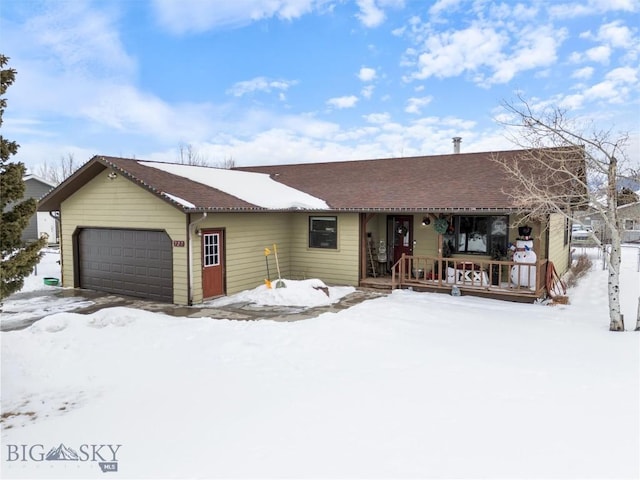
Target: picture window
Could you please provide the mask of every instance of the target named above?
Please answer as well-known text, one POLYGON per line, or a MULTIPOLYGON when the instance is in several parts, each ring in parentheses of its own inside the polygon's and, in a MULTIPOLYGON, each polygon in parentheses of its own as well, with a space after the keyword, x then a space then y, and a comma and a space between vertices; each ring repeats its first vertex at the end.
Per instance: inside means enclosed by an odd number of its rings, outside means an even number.
POLYGON ((337 249, 337 217, 333 216, 314 216, 309 218, 309 247, 312 248, 337 249))

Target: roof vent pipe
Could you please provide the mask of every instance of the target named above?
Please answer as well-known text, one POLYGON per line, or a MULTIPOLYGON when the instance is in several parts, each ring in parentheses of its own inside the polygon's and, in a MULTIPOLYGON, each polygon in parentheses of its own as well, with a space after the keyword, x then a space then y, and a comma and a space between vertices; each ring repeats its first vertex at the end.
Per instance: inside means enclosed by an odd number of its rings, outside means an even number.
POLYGON ((460 147, 462 139, 461 137, 453 137, 453 141, 454 149, 453 153, 455 154, 459 154, 460 152, 460 147))

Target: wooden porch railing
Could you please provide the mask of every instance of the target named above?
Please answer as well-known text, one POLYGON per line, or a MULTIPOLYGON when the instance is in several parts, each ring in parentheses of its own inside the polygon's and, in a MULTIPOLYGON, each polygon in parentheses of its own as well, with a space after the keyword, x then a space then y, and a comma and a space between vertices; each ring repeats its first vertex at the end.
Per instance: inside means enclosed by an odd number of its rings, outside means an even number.
POLYGON ((450 287, 454 285, 467 289, 481 290, 501 292, 510 291, 538 297, 544 293, 546 287, 545 283, 546 275, 547 259, 540 259, 535 263, 519 263, 511 261, 502 261, 463 257, 454 257, 442 258, 426 256, 412 256, 404 255, 392 266, 392 289, 415 285, 450 287), (514 267, 516 275, 514 282, 511 277, 514 267))

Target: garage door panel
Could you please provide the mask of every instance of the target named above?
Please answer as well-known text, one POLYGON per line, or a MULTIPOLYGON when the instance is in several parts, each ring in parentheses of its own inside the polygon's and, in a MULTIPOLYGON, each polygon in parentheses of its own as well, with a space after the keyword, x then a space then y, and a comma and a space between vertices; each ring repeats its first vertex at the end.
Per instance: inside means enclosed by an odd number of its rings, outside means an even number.
POLYGON ((80 282, 80 287, 120 294, 140 297, 169 302, 173 302, 173 268, 172 247, 170 239, 165 232, 155 231, 115 229, 83 229, 78 236, 78 246, 80 282))

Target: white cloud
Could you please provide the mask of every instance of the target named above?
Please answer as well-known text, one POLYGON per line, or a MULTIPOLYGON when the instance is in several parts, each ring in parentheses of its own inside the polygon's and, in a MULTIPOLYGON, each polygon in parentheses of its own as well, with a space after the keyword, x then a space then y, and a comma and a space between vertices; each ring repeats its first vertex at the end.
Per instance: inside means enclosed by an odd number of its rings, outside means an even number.
POLYGON ((614 69, 607 73, 602 81, 589 86, 581 85, 578 93, 562 96, 551 100, 557 102, 560 107, 564 108, 576 110, 583 107, 589 103, 597 102, 595 103, 603 102, 610 104, 614 104, 625 103, 632 92, 640 88, 639 75, 636 69, 629 67, 620 67, 614 69))
MULTIPOLYGON (((216 135, 207 141, 197 143, 198 151, 214 161, 232 158, 240 165, 249 165, 327 161, 443 153, 451 152, 451 137, 461 135, 465 138, 466 151, 481 151, 478 142, 485 141, 482 132, 478 132, 476 122, 458 118, 432 116, 405 123, 392 122, 388 112, 375 113, 362 116, 369 125, 346 128, 336 123, 321 121, 309 116, 299 115, 275 116, 266 112, 252 112, 216 130, 216 135), (278 124, 278 129, 270 126, 278 124)), ((139 158, 175 160, 175 153, 172 149, 171 154, 143 155, 139 158)), ((507 143, 494 143, 486 149, 495 149, 507 143)))
POLYGON ((557 61, 556 52, 560 44, 566 36, 566 32, 561 29, 553 29, 547 26, 543 26, 533 29, 525 29, 520 33, 520 37, 512 53, 507 55, 491 66, 496 70, 492 76, 492 82, 499 83, 505 83, 509 81, 519 72, 552 65, 557 61))
POLYGON ((376 77, 376 70, 372 68, 366 67, 362 67, 358 73, 358 77, 361 81, 365 82, 369 82, 373 81, 376 77))
POLYGON ((256 92, 270 92, 274 90, 286 91, 292 86, 297 84, 297 81, 278 80, 274 80, 263 77, 256 77, 250 80, 238 82, 234 84, 231 88, 227 90, 227 93, 237 97, 256 92))
POLYGON ((638 11, 639 7, 637 0, 587 0, 586 2, 560 3, 552 5, 549 9, 549 13, 552 17, 565 18, 572 18, 589 15, 606 13, 611 11, 634 12, 638 11))
POLYGON ((629 67, 620 67, 613 70, 606 74, 605 78, 608 80, 620 83, 628 83, 633 84, 638 82, 638 72, 636 69, 629 67))
POLYGON ((526 19, 531 20, 535 18, 539 11, 537 5, 526 5, 521 3, 517 3, 513 8, 512 12, 512 16, 517 19, 522 20, 526 19))
POLYGON ((564 97, 559 100, 558 104, 560 108, 572 110, 577 110, 581 108, 585 102, 585 98, 583 94, 572 94, 564 97))
POLYGON ((622 101, 621 97, 625 95, 628 91, 626 88, 622 87, 616 82, 606 80, 597 84, 596 84, 585 90, 584 95, 586 97, 590 100, 604 100, 614 102, 614 103, 622 101))
MULTIPOLYGON (((375 157, 377 150, 369 145, 364 145, 355 147, 324 139, 316 139, 299 134, 291 130, 279 128, 270 128, 250 137, 242 137, 234 136, 226 137, 219 142, 214 139, 200 145, 199 151, 202 155, 215 161, 231 158, 235 160, 238 166, 269 165, 287 163, 308 163, 326 161, 344 160, 375 157)), ((160 159, 167 154, 159 153, 155 158, 160 159)))
POLYGON ((413 114, 420 114, 423 107, 427 106, 433 100, 433 96, 428 96, 424 97, 413 97, 408 99, 407 104, 405 108, 405 112, 413 114))
POLYGON ((511 27, 507 28, 500 27, 500 22, 484 22, 476 21, 467 28, 440 32, 433 31, 428 25, 414 24, 413 39, 419 48, 406 49, 402 64, 414 68, 414 72, 408 75, 407 79, 425 79, 432 76, 443 78, 459 76, 466 72, 470 74, 470 79, 482 86, 508 82, 521 72, 551 66, 557 62, 557 50, 568 34, 564 29, 555 29, 548 25, 511 27))
POLYGON ((388 113, 384 112, 385 113, 376 113, 365 115, 362 117, 369 123, 377 124, 381 124, 388 123, 390 120, 390 116, 388 113))
POLYGON ((628 27, 621 25, 621 21, 615 21, 602 25, 599 29, 597 38, 602 41, 606 42, 613 47, 618 48, 630 48, 634 46, 633 33, 628 27))
POLYGON ((585 56, 588 60, 599 63, 608 63, 611 53, 611 47, 604 45, 600 46, 594 47, 585 51, 585 56))
POLYGON ((329 99, 326 103, 332 107, 340 109, 351 108, 355 106, 359 98, 353 95, 349 96, 336 97, 329 99))
POLYGON ((385 19, 385 12, 377 6, 375 0, 357 0, 356 2, 360 10, 360 11, 356 16, 364 26, 371 28, 381 25, 385 19))
POLYGON ((612 70, 605 75, 605 79, 601 82, 596 84, 585 90, 584 94, 587 98, 595 100, 604 100, 613 103, 625 103, 631 91, 637 91, 640 87, 638 80, 638 73, 635 69, 628 67, 621 67, 612 70))
POLYGON ((581 79, 586 79, 590 78, 593 74, 594 72, 594 68, 592 67, 584 67, 573 72, 572 77, 572 78, 581 79))
POLYGON ((374 85, 367 85, 362 88, 361 92, 361 96, 367 99, 371 98, 375 89, 374 85))
POLYGON ((583 52, 572 52, 569 57, 569 61, 572 63, 577 63, 592 62, 604 64, 608 63, 612 52, 610 47, 606 45, 599 45, 599 46, 588 49, 583 52))
POLYGON ((356 18, 366 27, 371 28, 377 27, 385 21, 386 17, 384 9, 389 7, 398 8, 402 8, 404 5, 404 0, 356 0, 356 3, 360 11, 356 14, 356 18))
POLYGON ((182 34, 190 32, 202 32, 214 29, 225 28, 234 28, 248 24, 252 22, 275 17, 286 20, 296 19, 322 7, 330 0, 278 0, 274 1, 254 0, 214 1, 192 0, 153 0, 152 4, 159 24, 169 31, 176 34, 182 34))
MULTIPOLYGON (((19 72, 18 80, 11 88, 11 101, 20 106, 19 117, 27 121, 32 118, 40 119, 38 129, 32 132, 30 139, 33 143, 52 142, 73 135, 101 144, 114 136, 139 135, 161 141, 204 134, 212 130, 214 122, 210 119, 221 113, 208 104, 171 104, 153 94, 140 91, 134 84, 138 66, 127 53, 118 33, 118 17, 116 8, 109 8, 104 11, 96 9, 87 1, 45 3, 44 8, 31 15, 24 24, 13 23, 9 38, 15 43, 18 53, 11 63, 19 72)), ((76 149, 85 148, 79 144, 76 149)))
POLYGON ((42 13, 28 20, 24 26, 24 33, 29 37, 22 37, 22 42, 32 43, 32 48, 47 52, 49 59, 58 70, 72 71, 77 75, 96 74, 123 77, 135 73, 137 63, 126 52, 116 28, 117 16, 115 12, 99 11, 91 8, 86 1, 56 3, 54 7, 47 3, 42 13))
POLYGON ((460 75, 466 70, 475 70, 484 65, 494 62, 496 57, 501 56, 501 50, 509 41, 506 36, 497 32, 492 28, 473 25, 467 29, 440 33, 429 36, 425 43, 426 50, 418 56, 418 71, 411 76, 418 79, 424 79, 434 76, 442 78, 460 75))
POLYGON ((215 113, 212 107, 205 104, 180 104, 172 105, 153 95, 139 91, 132 86, 126 85, 105 84, 93 91, 94 97, 91 102, 87 101, 79 110, 79 114, 100 125, 129 134, 136 134, 151 135, 159 139, 165 139, 196 138, 207 134, 214 127, 211 118, 215 118, 215 113))
POLYGON ((442 12, 447 12, 456 11, 460 5, 461 0, 437 0, 429 9, 429 14, 434 16, 438 15, 442 12))

